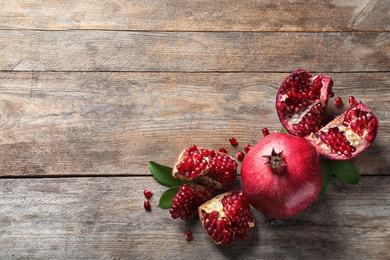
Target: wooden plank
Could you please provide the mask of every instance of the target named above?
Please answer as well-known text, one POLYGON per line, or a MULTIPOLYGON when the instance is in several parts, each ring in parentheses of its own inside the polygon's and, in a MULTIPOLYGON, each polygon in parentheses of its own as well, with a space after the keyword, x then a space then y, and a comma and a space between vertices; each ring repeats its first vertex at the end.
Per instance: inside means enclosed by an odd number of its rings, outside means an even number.
POLYGON ((300 67, 308 68, 312 71, 333 72, 349 72, 364 71, 369 72, 390 71, 390 32, 372 33, 256 33, 230 32, 143 32, 121 31, 26 31, 2 30, 0 34, 0 70, 9 71, 152 71, 199 72, 282 72, 291 71, 300 67))
POLYGON ((65 2, 59 1, 11 1, 3 0, 0 12, 0 29, 27 29, 50 30, 85 29, 120 30, 151 30, 196 31, 350 31, 354 30, 367 31, 382 31, 390 29, 389 1, 385 0, 373 1, 356 1, 352 0, 340 1, 323 1, 319 0, 311 1, 280 1, 276 2, 272 0, 260 1, 253 0, 241 1, 230 0, 216 1, 200 0, 196 1, 186 0, 169 0, 154 1, 150 0, 138 1, 134 0, 120 1, 100 1, 96 0, 82 1, 69 0, 65 2))
POLYGON ((180 259, 204 259, 211 255, 215 259, 238 258, 274 259, 287 257, 293 259, 385 259, 389 256, 390 239, 390 177, 362 177, 362 183, 358 186, 345 186, 334 180, 328 195, 297 216, 287 220, 271 219, 255 211, 256 227, 249 232, 246 240, 239 240, 230 246, 215 246, 204 233, 198 220, 192 221, 173 220, 167 211, 157 207, 159 197, 166 188, 160 185, 151 177, 89 178, 68 178, 0 179, 0 259, 51 259, 177 259, 180 253, 180 259), (146 187, 152 189, 155 195, 151 198, 152 212, 146 212, 143 207, 143 191, 146 187), (194 240, 189 243, 185 241, 183 234, 187 228, 192 228, 194 240))
MULTIPOLYGON (((274 109, 274 97, 280 83, 288 74, 284 73, 90 73, 20 72, 16 73, 2 72, 0 78, 0 176, 60 176, 83 175, 148 175, 147 161, 153 160, 166 165, 172 165, 180 151, 191 144, 195 144, 216 149, 224 145, 233 155, 247 143, 254 144, 262 137, 261 128, 268 127, 271 131, 280 130, 281 126, 274 109), (236 137, 241 144, 236 148, 231 147, 227 139, 232 136, 236 137)), ((353 95, 371 107, 380 120, 379 134, 374 144, 354 161, 362 175, 380 174, 389 175, 387 159, 390 149, 388 145, 390 124, 390 94, 387 87, 390 83, 390 73, 330 73, 335 82, 334 89, 335 93, 346 101, 349 95, 353 95)), ((342 109, 336 110, 331 100, 329 107, 333 113, 341 113, 342 109)))

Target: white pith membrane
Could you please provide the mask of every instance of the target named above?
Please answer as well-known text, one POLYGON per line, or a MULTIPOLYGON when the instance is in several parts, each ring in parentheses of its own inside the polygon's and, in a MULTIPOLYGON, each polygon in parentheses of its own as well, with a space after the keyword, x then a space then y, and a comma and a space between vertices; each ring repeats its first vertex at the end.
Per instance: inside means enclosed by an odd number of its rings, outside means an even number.
POLYGON ((222 217, 226 217, 226 215, 223 209, 223 205, 221 201, 224 196, 226 195, 230 195, 231 193, 232 192, 227 192, 216 196, 210 200, 206 202, 199 207, 199 214, 202 224, 203 222, 203 215, 201 211, 203 210, 207 213, 210 213, 214 211, 218 211, 219 212, 218 219, 222 219, 222 217))

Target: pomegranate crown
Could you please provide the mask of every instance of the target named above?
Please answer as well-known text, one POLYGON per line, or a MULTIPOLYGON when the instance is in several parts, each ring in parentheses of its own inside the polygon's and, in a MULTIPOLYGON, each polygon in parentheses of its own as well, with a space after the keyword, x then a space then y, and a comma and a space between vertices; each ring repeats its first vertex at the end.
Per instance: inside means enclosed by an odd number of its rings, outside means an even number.
POLYGON ((280 151, 279 153, 276 153, 274 148, 273 147, 271 154, 272 155, 267 155, 261 156, 269 160, 264 164, 269 164, 271 167, 273 173, 277 173, 277 174, 281 173, 285 171, 287 165, 282 156, 282 152, 284 151, 280 151))

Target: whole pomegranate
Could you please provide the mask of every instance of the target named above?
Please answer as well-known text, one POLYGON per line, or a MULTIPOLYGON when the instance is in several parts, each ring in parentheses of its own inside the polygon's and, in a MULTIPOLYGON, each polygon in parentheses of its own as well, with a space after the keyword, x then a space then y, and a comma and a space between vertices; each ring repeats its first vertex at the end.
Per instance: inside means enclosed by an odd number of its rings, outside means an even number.
POLYGON ((276 98, 276 107, 279 118, 283 126, 289 133, 306 138, 309 142, 313 144, 322 155, 330 159, 339 160, 347 160, 355 157, 371 145, 377 134, 379 124, 378 120, 371 110, 362 103, 356 101, 353 96, 349 97, 350 108, 330 122, 326 123, 324 120, 329 98, 335 96, 332 90, 333 82, 331 78, 321 75, 312 75, 302 68, 293 72, 286 77, 280 86, 276 98))
POLYGON ((255 145, 248 153, 243 160, 241 171, 243 192, 247 200, 254 208, 267 215, 274 218, 289 218, 301 212, 314 202, 318 196, 320 192, 322 184, 322 175, 321 170, 320 157, 316 150, 306 139, 288 134, 275 132, 266 136, 255 145))

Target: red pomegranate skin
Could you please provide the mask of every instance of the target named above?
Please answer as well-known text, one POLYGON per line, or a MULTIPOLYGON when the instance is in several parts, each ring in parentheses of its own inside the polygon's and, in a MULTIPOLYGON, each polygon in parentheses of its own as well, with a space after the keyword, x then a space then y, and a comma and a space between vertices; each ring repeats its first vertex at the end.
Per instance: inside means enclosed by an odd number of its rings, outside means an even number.
POLYGON ((292 217, 303 211, 313 203, 319 195, 322 184, 322 178, 320 157, 315 148, 307 141, 303 138, 283 133, 277 133, 275 132, 261 139, 249 152, 243 160, 241 171, 243 190, 245 196, 248 201, 254 208, 270 217, 283 219, 292 217), (287 166, 284 171, 277 173, 273 172, 271 166, 266 163, 270 160, 262 156, 272 155, 272 148, 276 153, 280 153, 287 166))

